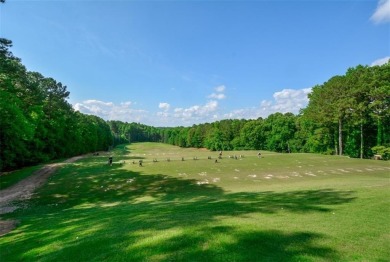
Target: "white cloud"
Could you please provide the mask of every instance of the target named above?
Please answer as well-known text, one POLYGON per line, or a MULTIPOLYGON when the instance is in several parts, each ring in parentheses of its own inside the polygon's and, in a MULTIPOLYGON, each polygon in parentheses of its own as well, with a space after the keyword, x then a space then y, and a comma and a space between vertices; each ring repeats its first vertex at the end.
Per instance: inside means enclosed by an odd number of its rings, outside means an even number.
POLYGON ((311 88, 307 88, 305 89, 301 89, 297 90, 291 89, 283 89, 282 91, 274 93, 273 98, 274 96, 274 101, 270 105, 270 101, 262 101, 261 106, 263 110, 270 110, 274 112, 278 112, 285 113, 289 112, 296 113, 302 108, 306 106, 308 102, 308 95, 311 91, 311 88))
POLYGON ((97 100, 88 100, 84 101, 84 104, 93 105, 109 106, 113 106, 113 103, 111 102, 105 102, 97 100))
POLYGON ((311 92, 310 88, 296 90, 292 89, 284 89, 273 94, 273 99, 261 101, 259 105, 255 107, 236 109, 226 113, 222 112, 217 99, 212 99, 203 104, 198 104, 186 107, 172 107, 169 103, 163 102, 159 103, 160 112, 150 112, 146 110, 138 109, 134 108, 135 103, 130 101, 117 104, 111 102, 107 102, 96 100, 87 100, 74 105, 75 109, 83 113, 96 115, 106 120, 118 120, 126 122, 138 122, 149 125, 156 126, 188 126, 201 123, 212 122, 223 119, 256 119, 260 117, 266 118, 270 114, 278 112, 285 113, 287 112, 298 113, 300 109, 305 107, 308 103, 308 99, 307 95, 311 92))
POLYGON ((311 91, 311 88, 307 88, 303 89, 296 90, 292 89, 284 89, 278 92, 275 92, 273 96, 273 100, 262 100, 259 107, 246 108, 234 110, 228 114, 224 114, 224 118, 247 119, 256 119, 260 117, 264 118, 271 114, 278 112, 283 113, 291 112, 295 114, 299 112, 299 110, 307 105, 308 101, 308 95, 311 91))
POLYGON ((225 94, 221 93, 212 93, 212 94, 208 96, 208 98, 221 100, 226 98, 225 94))
POLYGON ((224 85, 218 86, 213 89, 217 92, 216 93, 212 93, 212 94, 208 96, 208 98, 213 99, 221 100, 226 98, 226 96, 223 92, 225 91, 226 87, 224 85))
POLYGON ((77 103, 74 105, 74 109, 81 112, 89 114, 100 115, 104 115, 108 113, 113 105, 111 102, 106 102, 95 100, 85 100, 87 101, 83 101, 83 103, 77 103))
POLYGON ((165 110, 163 111, 168 111, 170 107, 170 104, 163 102, 165 103, 159 103, 159 108, 165 110))
POLYGON ((374 13, 371 17, 370 19, 375 23, 381 23, 390 22, 390 0, 380 0, 378 3, 377 8, 374 13))
POLYGON ((148 112, 145 110, 135 109, 131 107, 134 103, 129 101, 120 103, 121 104, 117 105, 111 102, 107 102, 96 100, 86 100, 80 103, 77 103, 73 106, 75 110, 82 112, 80 113, 95 115, 100 117, 106 120, 118 120, 128 122, 148 122, 148 112))
POLYGON ((160 103, 158 107, 162 110, 154 115, 158 116, 158 121, 164 125, 173 126, 191 125, 200 123, 216 121, 219 117, 219 106, 218 101, 226 98, 224 92, 226 88, 222 85, 214 88, 215 92, 207 97, 211 99, 204 104, 199 104, 190 106, 185 108, 181 107, 177 107, 170 111, 171 105, 167 103, 160 103))
POLYGON ((211 112, 215 112, 213 111, 217 110, 218 106, 218 102, 213 100, 211 101, 209 101, 204 107, 203 113, 204 112, 206 113, 211 112))
POLYGON ((217 92, 224 92, 226 88, 224 85, 221 85, 215 88, 216 93, 217 92))
POLYGON ((167 112, 157 112, 157 116, 165 118, 167 118, 171 115, 167 112))
POLYGON ((252 108, 237 109, 223 115, 223 119, 256 119, 261 116, 261 113, 259 109, 254 107, 252 108))
POLYGON ((390 56, 386 56, 386 57, 378 59, 371 63, 371 66, 380 66, 386 63, 390 60, 390 56))
POLYGON ((216 118, 218 118, 218 114, 216 113, 218 110, 218 101, 214 100, 209 100, 206 104, 202 105, 194 105, 187 108, 174 108, 172 114, 167 111, 161 112, 157 112, 157 116, 161 119, 158 120, 163 123, 170 125, 168 126, 173 126, 190 125, 205 122, 215 121, 216 118))
POLYGON ((129 106, 133 104, 131 101, 126 101, 128 102, 122 102, 120 103, 122 107, 123 106, 129 106))
POLYGON ((214 100, 210 101, 204 105, 198 105, 192 106, 188 108, 182 109, 184 108, 177 108, 174 110, 175 114, 174 115, 175 117, 183 119, 188 120, 192 117, 200 118, 204 118, 210 116, 210 114, 216 111, 218 107, 218 102, 214 100))

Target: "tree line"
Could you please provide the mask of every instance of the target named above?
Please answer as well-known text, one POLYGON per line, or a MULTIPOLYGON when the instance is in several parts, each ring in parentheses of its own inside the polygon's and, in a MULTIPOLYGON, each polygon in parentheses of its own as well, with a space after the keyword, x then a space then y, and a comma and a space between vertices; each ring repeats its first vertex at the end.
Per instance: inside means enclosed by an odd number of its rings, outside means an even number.
POLYGON ((324 83, 313 87, 309 99, 308 106, 295 115, 291 113, 274 113, 265 118, 259 118, 254 120, 240 119, 230 119, 196 125, 189 127, 157 128, 134 123, 125 123, 118 121, 111 122, 111 126, 115 126, 116 136, 128 142, 149 141, 157 141, 183 147, 204 147, 210 150, 268 150, 278 152, 298 152, 346 155, 351 157, 370 158, 375 154, 379 154, 386 159, 390 159, 390 62, 380 66, 359 66, 348 69, 345 75, 335 76, 324 83))
POLYGON ((359 66, 348 69, 345 75, 332 77, 322 85, 318 85, 313 88, 313 92, 309 96, 309 105, 303 110, 303 114, 314 126, 314 133, 318 138, 318 145, 321 151, 326 150, 330 150, 339 155, 348 155, 352 157, 368 157, 375 153, 381 154, 388 158, 390 153, 390 60, 382 66, 359 66))
POLYGON ((113 142, 110 126, 102 119, 96 116, 82 114, 75 111, 67 101, 69 94, 67 87, 51 78, 44 77, 40 73, 27 71, 21 60, 13 55, 8 49, 13 45, 10 40, 0 38, 0 110, 1 114, 0 121, 0 170, 8 170, 60 158, 68 157, 100 150, 106 150, 113 142))
POLYGON ((380 66, 359 66, 348 69, 344 75, 333 77, 324 83, 313 87, 309 99, 308 106, 295 115, 291 113, 273 113, 266 118, 250 119, 230 119, 184 127, 153 127, 138 123, 129 123, 118 121, 106 121, 96 116, 83 114, 74 110, 67 101, 69 94, 67 87, 52 78, 47 78, 37 72, 29 72, 17 57, 9 50, 13 43, 9 40, 0 37, 0 170, 7 170, 66 157, 107 149, 115 144, 150 141, 166 143, 183 147, 206 148, 210 150, 268 150, 278 152, 302 152, 344 155, 355 157, 368 158, 380 153, 387 160, 390 156, 390 62, 380 66))

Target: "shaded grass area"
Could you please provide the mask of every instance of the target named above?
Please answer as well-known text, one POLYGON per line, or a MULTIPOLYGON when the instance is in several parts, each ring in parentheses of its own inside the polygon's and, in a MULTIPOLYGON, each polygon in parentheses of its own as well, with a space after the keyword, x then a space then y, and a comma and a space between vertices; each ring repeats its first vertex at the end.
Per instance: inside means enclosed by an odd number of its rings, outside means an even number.
POLYGON ((2 173, 0 176, 0 190, 7 188, 28 177, 43 166, 44 165, 40 165, 36 166, 30 167, 15 171, 2 173))
MULTIPOLYGON (((366 174, 336 174, 319 177, 309 176, 291 179, 264 179, 256 184, 247 176, 253 172, 248 169, 258 163, 256 158, 222 164, 217 167, 206 160, 151 164, 141 167, 130 164, 120 164, 121 159, 133 159, 138 147, 133 144, 128 152, 114 151, 114 166, 106 166, 106 156, 92 157, 64 167, 52 177, 25 209, 5 216, 21 220, 18 228, 0 239, 1 260, 8 261, 295 261, 386 260, 389 254, 386 248, 389 244, 389 192, 389 175, 385 168, 366 174), (217 183, 199 184, 206 172, 208 176, 220 175, 222 179, 217 183), (234 181, 224 178, 238 175, 240 183, 234 181), (186 178, 177 174, 187 172, 186 178), (233 167, 241 171, 229 171, 233 167)), ((289 165, 295 161, 286 159, 287 155, 281 155, 272 163, 283 162, 278 172, 289 172, 289 165)), ((141 157, 147 161, 161 153, 160 148, 150 155, 146 149, 141 157)), ((260 177, 268 165, 265 161, 263 168, 256 169, 260 177)), ((318 168, 325 169, 325 165, 310 161, 318 168)), ((189 156, 198 151, 182 151, 189 156)), ((352 164, 346 160, 344 167, 352 164)), ((372 169, 371 162, 365 162, 372 169)), ((151 143, 145 146, 153 148, 151 143)))

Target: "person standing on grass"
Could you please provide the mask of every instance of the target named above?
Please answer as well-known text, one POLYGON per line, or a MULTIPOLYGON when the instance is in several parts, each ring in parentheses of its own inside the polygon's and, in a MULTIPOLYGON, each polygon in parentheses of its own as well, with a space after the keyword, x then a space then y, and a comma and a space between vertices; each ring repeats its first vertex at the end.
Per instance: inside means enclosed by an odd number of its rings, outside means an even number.
POLYGON ((112 166, 113 158, 111 155, 109 158, 109 165, 112 166))

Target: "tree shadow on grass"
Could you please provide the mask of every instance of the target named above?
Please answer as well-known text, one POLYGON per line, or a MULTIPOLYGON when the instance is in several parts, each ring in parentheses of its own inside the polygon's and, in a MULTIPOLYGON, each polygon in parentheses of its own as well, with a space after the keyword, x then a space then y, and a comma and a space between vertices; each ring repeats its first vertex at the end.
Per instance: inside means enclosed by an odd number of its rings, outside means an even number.
POLYGON ((315 242, 327 236, 309 232, 295 232, 291 233, 256 229, 245 231, 236 226, 219 226, 220 217, 243 218, 248 215, 257 213, 274 214, 281 211, 295 213, 328 212, 336 205, 344 204, 354 200, 353 192, 328 189, 316 190, 302 190, 286 192, 252 192, 230 193, 213 184, 197 184, 198 180, 177 178, 158 174, 143 174, 114 167, 110 168, 87 165, 74 174, 64 168, 29 202, 30 206, 11 215, 21 219, 21 226, 8 236, 13 241, 7 245, 0 242, 0 250, 5 259, 26 261, 38 259, 47 260, 70 260, 76 253, 78 261, 146 261, 150 260, 159 261, 171 260, 188 261, 239 261, 260 260, 299 260, 302 256, 333 260, 337 257, 337 252, 331 248, 320 246, 315 242), (58 243, 53 248, 53 242, 58 243))
MULTIPOLYGON (((165 260, 182 261, 299 261, 318 258, 329 260, 335 260, 339 257, 336 252, 330 248, 319 246, 316 241, 325 237, 321 235, 307 232, 287 233, 276 230, 254 230, 250 232, 241 232, 232 227, 206 227, 204 230, 211 231, 213 235, 228 236, 228 240, 219 242, 217 246, 210 241, 201 233, 194 236, 194 234, 185 234, 169 239, 170 244, 162 246, 159 251, 154 254, 151 251, 150 257, 158 257, 159 253, 168 254, 165 260)), ((136 254, 142 253, 135 247, 132 251, 136 254)), ((135 259, 143 260, 142 256, 135 259)), ((152 250, 159 247, 151 247, 152 250)))

